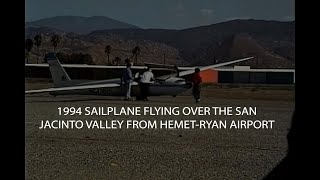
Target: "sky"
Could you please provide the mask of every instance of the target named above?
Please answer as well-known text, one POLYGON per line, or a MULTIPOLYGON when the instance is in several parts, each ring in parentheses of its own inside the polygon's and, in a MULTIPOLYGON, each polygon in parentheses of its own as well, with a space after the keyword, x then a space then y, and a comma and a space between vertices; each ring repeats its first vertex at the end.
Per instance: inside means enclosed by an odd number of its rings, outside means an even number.
POLYGON ((295 20, 295 0, 25 0, 25 20, 30 21, 57 16, 66 16, 66 15, 91 17, 92 16, 104 16, 138 26, 142 28, 180 29, 193 27, 217 23, 235 19, 252 19, 267 20, 290 21, 295 20))

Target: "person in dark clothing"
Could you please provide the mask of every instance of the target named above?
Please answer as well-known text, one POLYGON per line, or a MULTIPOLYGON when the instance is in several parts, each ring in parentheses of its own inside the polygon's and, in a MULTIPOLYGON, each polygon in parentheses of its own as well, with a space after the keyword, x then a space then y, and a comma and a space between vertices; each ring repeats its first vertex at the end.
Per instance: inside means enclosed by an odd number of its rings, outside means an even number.
POLYGON ((201 89, 200 85, 202 81, 202 79, 200 75, 200 70, 201 69, 197 68, 196 67, 195 72, 192 78, 193 90, 193 95, 196 101, 196 102, 200 102, 201 101, 200 97, 201 89))
POLYGON ((133 78, 131 68, 131 64, 130 62, 126 62, 126 64, 127 68, 123 71, 122 79, 121 80, 125 85, 126 89, 125 100, 132 100, 131 97, 131 87, 133 80, 133 78))

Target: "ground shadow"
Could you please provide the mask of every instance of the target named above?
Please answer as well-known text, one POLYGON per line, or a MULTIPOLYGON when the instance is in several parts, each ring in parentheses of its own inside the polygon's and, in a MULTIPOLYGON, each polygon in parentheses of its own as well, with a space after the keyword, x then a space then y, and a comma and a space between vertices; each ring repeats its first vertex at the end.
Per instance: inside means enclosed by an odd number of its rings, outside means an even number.
POLYGON ((308 174, 304 174, 303 169, 304 169, 306 164, 305 164, 301 162, 307 158, 302 158, 302 152, 303 144, 302 146, 303 141, 301 137, 302 135, 302 127, 301 121, 297 120, 296 112, 295 109, 292 117, 291 126, 291 127, 287 136, 288 145, 288 149, 287 154, 283 160, 264 178, 264 180, 277 179, 295 179, 298 177, 305 176, 308 174))

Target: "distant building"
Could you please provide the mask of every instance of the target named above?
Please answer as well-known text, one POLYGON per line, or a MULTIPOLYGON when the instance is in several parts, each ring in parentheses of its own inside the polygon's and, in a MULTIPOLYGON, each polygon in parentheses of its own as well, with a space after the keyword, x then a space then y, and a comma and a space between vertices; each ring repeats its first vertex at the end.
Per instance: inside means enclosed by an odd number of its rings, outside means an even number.
MULTIPOLYGON (((249 84, 295 84, 295 69, 251 69, 250 66, 235 66, 233 67, 221 67, 213 69, 210 69, 200 72, 202 78, 204 83, 226 83, 249 84)), ((63 64, 66 70, 69 74, 71 78, 76 79, 96 79, 94 80, 113 78, 117 78, 121 76, 121 73, 125 66, 112 66, 90 65, 63 64)), ((25 77, 51 78, 49 69, 47 64, 32 64, 26 65, 25 72, 25 77)), ((173 73, 172 71, 164 68, 154 68, 153 71, 156 76, 173 73)), ((132 68, 134 73, 137 71, 141 71, 147 67, 141 66, 133 66, 132 68)), ((180 67, 181 71, 186 70, 191 70, 196 67, 180 67)), ((189 75, 187 78, 191 76, 189 75)))
POLYGON ((251 84, 295 84, 295 69, 251 69, 250 66, 235 66, 233 67, 221 67, 219 68, 206 70, 201 72, 202 77, 204 82, 211 83, 228 83, 251 84))

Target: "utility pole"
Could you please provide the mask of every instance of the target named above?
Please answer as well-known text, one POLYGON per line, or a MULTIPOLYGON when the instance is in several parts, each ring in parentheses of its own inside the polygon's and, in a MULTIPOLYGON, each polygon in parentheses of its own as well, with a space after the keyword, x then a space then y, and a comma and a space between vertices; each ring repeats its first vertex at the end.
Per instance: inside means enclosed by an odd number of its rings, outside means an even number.
POLYGON ((163 53, 164 61, 163 65, 164 64, 166 63, 165 58, 165 53, 163 53))

